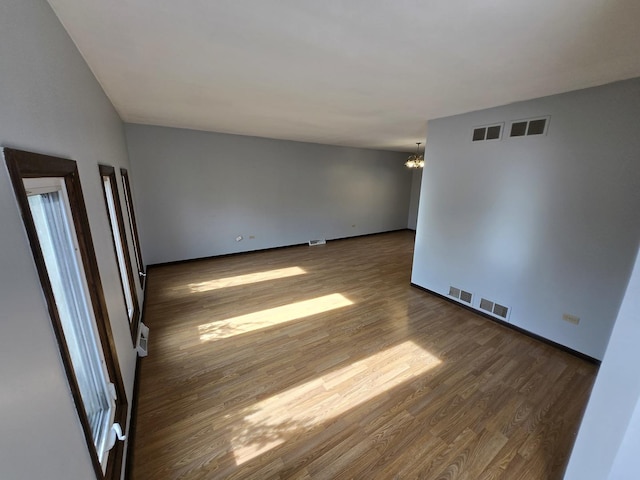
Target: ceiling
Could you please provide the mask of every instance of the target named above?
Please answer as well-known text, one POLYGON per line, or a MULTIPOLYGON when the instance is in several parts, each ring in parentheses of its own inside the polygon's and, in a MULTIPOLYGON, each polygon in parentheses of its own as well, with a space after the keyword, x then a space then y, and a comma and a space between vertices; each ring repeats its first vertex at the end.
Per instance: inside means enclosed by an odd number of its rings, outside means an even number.
POLYGON ((48 0, 124 121, 328 144, 405 151, 413 150, 416 141, 424 141, 427 120, 606 83, 640 75, 640 0, 179 0, 48 0))

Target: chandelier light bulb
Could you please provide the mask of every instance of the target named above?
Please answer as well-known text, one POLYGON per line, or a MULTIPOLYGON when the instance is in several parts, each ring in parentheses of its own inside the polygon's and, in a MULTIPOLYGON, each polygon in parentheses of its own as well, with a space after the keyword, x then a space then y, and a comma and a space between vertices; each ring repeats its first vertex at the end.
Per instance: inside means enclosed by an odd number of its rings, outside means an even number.
POLYGON ((424 160, 423 155, 420 154, 419 149, 422 142, 416 142, 417 146, 416 153, 410 156, 407 160, 404 165, 409 168, 424 168, 424 160))

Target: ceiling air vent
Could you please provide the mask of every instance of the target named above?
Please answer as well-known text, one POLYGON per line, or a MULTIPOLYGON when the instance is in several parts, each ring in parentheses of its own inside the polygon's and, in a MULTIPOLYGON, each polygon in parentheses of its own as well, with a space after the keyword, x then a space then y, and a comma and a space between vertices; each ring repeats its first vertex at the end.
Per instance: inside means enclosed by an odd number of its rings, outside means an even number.
POLYGON ((548 117, 516 121, 511 123, 510 137, 534 136, 537 135, 545 135, 547 131, 549 117, 548 117))
POLYGON ((501 136, 503 124, 500 124, 476 127, 473 130, 472 142, 495 140, 500 140, 501 136))

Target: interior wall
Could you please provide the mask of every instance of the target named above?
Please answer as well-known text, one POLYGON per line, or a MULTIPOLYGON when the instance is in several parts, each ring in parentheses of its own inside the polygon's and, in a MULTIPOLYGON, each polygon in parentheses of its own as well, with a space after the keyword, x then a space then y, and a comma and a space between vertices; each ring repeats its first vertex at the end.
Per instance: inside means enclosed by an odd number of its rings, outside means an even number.
MULTIPOLYGON (((77 161, 104 291, 129 405, 131 401, 136 358, 129 330, 97 164, 104 163, 119 167, 128 165, 123 126, 117 114, 54 13, 44 0, 3 0, 0 6, 0 145, 70 158, 77 161)), ((95 476, 62 363, 26 234, 4 160, 0 155, 0 374, 2 382, 0 389, 0 479, 87 479, 95 476)))
POLYGON ((640 460, 637 455, 640 450, 640 398, 638 398, 634 412, 629 422, 629 425, 623 439, 614 461, 612 468, 609 473, 608 480, 637 480, 640 476, 640 460))
POLYGON ((409 211, 408 220, 408 224, 407 228, 412 230, 416 230, 417 226, 418 210, 419 205, 420 193, 423 171, 422 169, 415 169, 412 173, 411 187, 409 211))
POLYGON ((601 360, 628 281, 640 236, 640 164, 637 159, 640 148, 640 78, 431 121, 430 120, 418 219, 412 282, 446 296, 451 285, 474 293, 473 306, 478 307, 481 296, 511 308, 510 323, 601 360), (510 138, 508 134, 511 121, 548 115, 550 119, 547 135, 510 138), (502 140, 471 142, 473 127, 502 122, 506 127, 502 140), (580 317, 579 326, 562 320, 565 313, 580 317))
POLYGON ((133 172, 143 255, 147 264, 152 264, 304 243, 314 239, 333 239, 406 228, 411 186, 411 173, 403 164, 406 154, 250 137, 172 128, 126 124, 126 133, 133 172))
POLYGON ((604 479, 617 480, 636 479, 640 478, 640 460, 638 453, 640 446, 640 350, 638 346, 640 339, 640 251, 622 303, 622 304, 579 431, 565 476, 565 480, 599 480, 604 479))

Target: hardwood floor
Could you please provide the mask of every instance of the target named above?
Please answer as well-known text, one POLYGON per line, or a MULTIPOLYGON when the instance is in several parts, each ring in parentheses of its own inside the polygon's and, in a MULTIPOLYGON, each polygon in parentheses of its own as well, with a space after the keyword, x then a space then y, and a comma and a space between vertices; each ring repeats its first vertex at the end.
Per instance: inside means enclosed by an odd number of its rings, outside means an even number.
POLYGON ((132 477, 136 479, 256 479, 279 478, 312 479, 371 479, 548 480, 561 479, 597 369, 591 364, 409 286, 414 235, 408 231, 330 242, 326 246, 300 247, 152 268, 148 277, 145 321, 150 328, 150 355, 142 360, 132 477))

